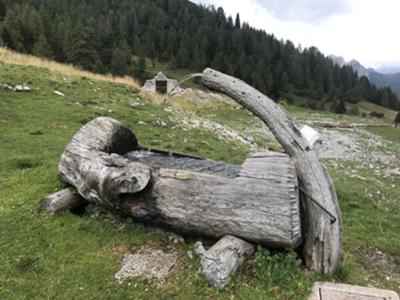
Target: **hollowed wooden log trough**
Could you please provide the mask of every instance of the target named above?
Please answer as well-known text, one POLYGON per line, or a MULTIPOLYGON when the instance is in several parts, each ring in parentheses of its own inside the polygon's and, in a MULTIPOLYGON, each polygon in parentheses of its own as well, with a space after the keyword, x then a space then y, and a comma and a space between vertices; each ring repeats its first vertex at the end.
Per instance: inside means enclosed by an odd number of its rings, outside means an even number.
POLYGON ((340 261, 342 232, 340 211, 334 187, 328 174, 322 166, 317 156, 300 133, 299 126, 284 109, 270 99, 242 81, 207 68, 200 76, 203 85, 226 94, 248 109, 265 122, 285 149, 287 154, 270 152, 257 153, 250 157, 240 166, 178 154, 147 150, 140 147, 133 133, 125 126, 113 119, 100 117, 83 126, 67 146, 61 157, 58 169, 59 178, 64 182, 75 187, 78 193, 86 200, 141 220, 171 227, 183 232, 200 234, 218 238, 228 235, 233 235, 249 241, 280 248, 295 248, 302 245, 306 264, 310 269, 324 273, 333 272, 340 261), (301 211, 299 197, 303 202, 301 211))

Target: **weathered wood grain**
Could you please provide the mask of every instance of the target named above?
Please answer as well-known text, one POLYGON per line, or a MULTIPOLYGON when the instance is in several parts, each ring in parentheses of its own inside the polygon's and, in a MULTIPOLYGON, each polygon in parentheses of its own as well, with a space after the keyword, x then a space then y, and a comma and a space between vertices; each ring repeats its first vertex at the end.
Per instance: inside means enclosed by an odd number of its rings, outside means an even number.
POLYGON ((120 123, 110 118, 103 117, 99 117, 82 127, 67 146, 60 159, 58 167, 58 175, 60 180, 75 187, 80 195, 90 202, 103 205, 109 208, 118 210, 119 198, 123 195, 136 193, 141 191, 146 188, 150 181, 150 168, 137 162, 130 161, 121 155, 138 148, 137 140, 131 131, 120 123))
POLYGON ((42 200, 42 209, 46 212, 52 214, 79 207, 84 205, 88 202, 79 195, 69 188, 67 188, 62 190, 48 196, 42 200))
POLYGON ((304 249, 305 263, 310 269, 324 273, 332 273, 336 269, 340 262, 342 247, 342 223, 341 214, 334 186, 330 177, 320 162, 318 156, 309 146, 307 142, 301 135, 299 125, 283 107, 244 82, 238 79, 208 68, 201 75, 201 81, 206 87, 226 94, 260 118, 269 128, 288 154, 294 161, 303 191, 303 204, 305 208, 304 221, 304 234, 305 240, 304 249))
POLYGON ((287 155, 272 152, 260 153, 248 158, 242 166, 223 165, 223 163, 206 160, 190 160, 186 157, 173 158, 169 155, 164 155, 165 163, 161 156, 152 157, 148 165, 139 162, 143 155, 122 155, 133 151, 140 154, 140 149, 132 132, 120 123, 109 118, 97 118, 81 128, 66 148, 60 160, 58 172, 61 180, 75 187, 81 196, 89 201, 142 220, 172 227, 179 231, 220 238, 226 235, 230 235, 276 247, 297 247, 301 241, 300 210, 297 176, 294 165, 287 155), (177 167, 184 167, 183 171, 177 167))
POLYGON ((268 152, 258 154, 247 159, 243 165, 240 175, 234 179, 218 176, 194 172, 172 169, 159 169, 159 176, 155 182, 153 189, 154 201, 159 212, 166 217, 167 224, 182 230, 219 238, 230 234, 248 240, 282 248, 297 246, 301 240, 301 231, 297 180, 294 166, 288 156, 268 152), (261 169, 268 170, 262 174, 261 169))
POLYGON ((200 262, 202 267, 202 272, 207 278, 211 286, 222 289, 229 283, 231 275, 236 271, 245 260, 254 254, 255 248, 253 245, 246 242, 233 236, 225 236, 215 244, 208 250, 202 253, 200 262))

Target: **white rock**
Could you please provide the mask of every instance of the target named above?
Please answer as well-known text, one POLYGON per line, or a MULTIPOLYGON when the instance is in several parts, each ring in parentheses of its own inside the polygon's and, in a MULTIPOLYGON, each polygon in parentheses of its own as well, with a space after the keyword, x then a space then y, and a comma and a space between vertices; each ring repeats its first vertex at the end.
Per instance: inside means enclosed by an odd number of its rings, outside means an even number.
POLYGON ((60 96, 64 97, 65 95, 65 94, 59 91, 55 90, 54 93, 55 94, 59 96, 60 96))
POLYGON ((243 262, 254 253, 255 249, 254 246, 238 238, 229 235, 224 237, 220 240, 208 250, 201 255, 201 260, 202 272, 207 278, 211 286, 222 289, 229 283, 231 274, 236 271, 243 262))
POLYGON ((206 251, 201 241, 197 241, 194 246, 194 252, 198 255, 200 256, 204 254, 206 251))
POLYGON ((141 105, 139 104, 141 103, 132 101, 128 103, 130 104, 129 105, 132 107, 137 107, 141 105))
POLYGON ((30 92, 31 90, 31 88, 29 86, 25 85, 17 85, 14 87, 14 91, 19 92, 30 92))

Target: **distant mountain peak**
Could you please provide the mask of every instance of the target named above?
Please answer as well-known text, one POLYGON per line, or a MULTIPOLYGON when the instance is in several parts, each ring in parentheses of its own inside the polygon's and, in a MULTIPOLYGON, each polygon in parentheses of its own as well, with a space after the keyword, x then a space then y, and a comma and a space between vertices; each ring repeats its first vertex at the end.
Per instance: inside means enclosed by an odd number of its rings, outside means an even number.
POLYGON ((371 72, 375 72, 375 70, 371 68, 367 68, 363 66, 360 62, 354 59, 353 59, 347 64, 351 66, 352 66, 353 70, 357 72, 360 77, 363 76, 370 77, 371 72))
POLYGON ((341 56, 329 55, 331 56, 327 56, 332 60, 332 62, 335 64, 341 67, 342 67, 347 64, 346 63, 345 59, 341 56))
POLYGON ((327 57, 329 57, 333 63, 338 65, 338 66, 342 67, 346 65, 351 66, 356 73, 360 76, 358 77, 365 76, 373 83, 377 86, 380 87, 390 86, 394 92, 400 96, 400 67, 395 67, 384 69, 387 72, 382 72, 381 69, 376 70, 372 68, 367 68, 358 61, 354 59, 350 60, 351 61, 346 62, 344 58, 340 56, 331 55, 327 57))
POLYGON ((367 68, 364 66, 358 61, 354 59, 351 60, 347 62, 344 58, 340 56, 330 55, 329 57, 332 61, 335 65, 336 64, 341 67, 348 65, 352 67, 355 72, 361 77, 361 76, 365 76, 369 78, 372 72, 376 72, 375 70, 371 68, 367 68))

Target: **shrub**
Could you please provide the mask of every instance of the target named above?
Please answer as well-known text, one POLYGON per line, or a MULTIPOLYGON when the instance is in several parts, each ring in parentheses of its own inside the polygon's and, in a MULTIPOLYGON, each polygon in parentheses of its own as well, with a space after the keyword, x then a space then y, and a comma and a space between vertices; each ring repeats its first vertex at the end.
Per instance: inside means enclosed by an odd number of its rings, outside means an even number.
POLYGON ((383 113, 378 112, 374 111, 369 114, 372 118, 373 117, 381 119, 384 118, 385 114, 383 113))
POLYGON ((400 111, 399 111, 394 121, 395 124, 400 124, 400 111))
POLYGON ((349 111, 350 116, 351 115, 355 115, 356 116, 360 115, 360 112, 357 106, 352 106, 349 111))

